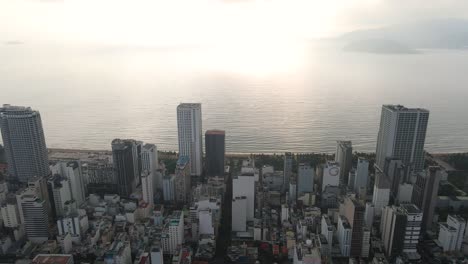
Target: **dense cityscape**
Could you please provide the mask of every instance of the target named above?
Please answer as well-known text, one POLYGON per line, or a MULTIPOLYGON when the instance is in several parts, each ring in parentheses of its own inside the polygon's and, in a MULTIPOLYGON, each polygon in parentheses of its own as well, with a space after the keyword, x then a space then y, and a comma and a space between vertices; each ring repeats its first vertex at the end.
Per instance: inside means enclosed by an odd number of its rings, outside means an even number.
POLYGON ((465 180, 467 156, 463 154, 446 154, 426 153, 424 147, 430 110, 383 104, 375 153, 354 153, 352 142, 344 139, 336 141, 336 152, 332 154, 317 153, 245 154, 225 154, 225 131, 216 129, 202 131, 202 105, 198 103, 181 103, 177 108, 178 152, 159 151, 157 142, 143 142, 136 139, 115 139, 109 142, 109 150, 47 149, 40 112, 29 107, 6 105, 0 108, 0 124, 3 146, 0 150, 0 263, 68 264, 73 263, 138 264, 269 263, 316 264, 325 263, 400 263, 468 263, 468 238, 465 234, 468 203, 465 180))

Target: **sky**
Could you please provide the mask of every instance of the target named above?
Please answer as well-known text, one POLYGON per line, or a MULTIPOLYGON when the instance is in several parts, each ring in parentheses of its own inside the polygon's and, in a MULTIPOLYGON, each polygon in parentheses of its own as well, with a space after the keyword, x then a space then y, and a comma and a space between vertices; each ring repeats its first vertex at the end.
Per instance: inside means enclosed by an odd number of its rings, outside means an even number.
POLYGON ((137 0, 0 0, 0 42, 9 43, 85 44, 135 45, 151 46, 200 45, 211 43, 228 43, 232 44, 261 41, 321 38, 331 37, 354 30, 379 27, 387 25, 404 23, 419 20, 443 18, 468 18, 468 1, 462 0, 284 0, 137 0))

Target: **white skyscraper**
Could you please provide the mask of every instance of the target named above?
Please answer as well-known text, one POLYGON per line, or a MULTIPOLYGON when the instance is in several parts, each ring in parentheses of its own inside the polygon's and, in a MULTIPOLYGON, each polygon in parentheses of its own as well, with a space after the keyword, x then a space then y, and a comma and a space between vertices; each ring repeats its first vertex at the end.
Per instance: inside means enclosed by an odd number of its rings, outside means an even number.
POLYGON ((168 218, 162 234, 162 243, 164 251, 172 254, 176 252, 177 248, 181 246, 184 242, 184 215, 183 211, 174 211, 168 218))
POLYGON ((244 196, 238 196, 233 198, 232 203, 232 231, 242 232, 246 232, 247 214, 247 198, 244 196))
POLYGON ((336 162, 328 161, 325 165, 323 169, 322 189, 322 193, 324 191, 326 186, 339 186, 340 178, 339 179, 340 171, 340 167, 338 163, 336 162))
POLYGON ((368 179, 369 173, 369 164, 368 160, 360 157, 358 159, 356 173, 354 182, 354 186, 353 186, 356 193, 359 193, 360 188, 362 187, 366 188, 367 186, 368 179))
POLYGON ((177 108, 178 137, 179 149, 179 155, 189 157, 191 168, 191 175, 201 175, 202 171, 202 165, 203 149, 202 140, 202 119, 201 104, 197 103, 182 103, 177 108))
POLYGON ((455 215, 448 215, 447 219, 447 223, 442 223, 440 226, 439 236, 438 239, 442 246, 445 252, 450 251, 460 251, 462 246, 466 224, 465 220, 459 216, 455 215))
POLYGON ((352 228, 349 223, 345 216, 340 215, 338 218, 337 233, 339 244, 341 255, 345 257, 349 257, 350 255, 351 244, 352 228))
POLYGON ((424 109, 416 108, 409 108, 399 105, 382 105, 382 111, 379 132, 377 141, 376 158, 376 163, 382 170, 385 165, 385 159, 390 157, 402 160, 404 164, 413 166, 414 170, 419 171, 423 170, 424 166, 424 147, 429 115, 429 111, 424 109))
POLYGON ((246 204, 247 214, 247 220, 249 221, 253 221, 254 219, 254 213, 255 207, 254 209, 255 201, 255 179, 253 175, 251 176, 247 176, 241 175, 243 176, 238 176, 234 178, 233 179, 233 197, 241 197, 245 196, 247 200, 247 206, 246 204))
POLYGON ((141 156, 142 166, 142 171, 143 171, 147 170, 150 174, 153 179, 153 188, 154 186, 153 192, 157 189, 162 189, 163 184, 162 181, 162 174, 157 172, 159 165, 158 157, 158 153, 156 145, 152 144, 144 144, 142 148, 141 156))
POLYGON ((143 197, 142 197, 145 202, 146 202, 152 207, 154 203, 153 181, 153 178, 151 173, 147 170, 143 170, 141 177, 141 184, 143 197))

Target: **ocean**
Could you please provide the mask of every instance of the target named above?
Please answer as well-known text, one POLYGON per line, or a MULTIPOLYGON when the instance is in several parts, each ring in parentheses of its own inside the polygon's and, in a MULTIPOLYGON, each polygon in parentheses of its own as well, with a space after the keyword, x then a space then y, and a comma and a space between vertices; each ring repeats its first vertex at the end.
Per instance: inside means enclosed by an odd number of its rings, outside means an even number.
POLYGON ((178 47, 118 46, 85 45, 69 47, 33 45, 26 43, 0 46, 0 103, 31 106, 41 112, 48 148, 109 149, 113 138, 132 138, 155 144, 162 150, 177 150, 176 106, 182 102, 202 102, 203 130, 222 129, 226 131, 226 151, 233 153, 328 152, 335 151, 336 140, 352 140, 355 151, 374 152, 382 104, 401 104, 411 107, 421 107, 431 110, 425 148, 430 152, 468 152, 468 51, 452 50, 425 50, 417 54, 374 54, 345 52, 338 44, 310 42, 233 48, 192 46, 178 47))

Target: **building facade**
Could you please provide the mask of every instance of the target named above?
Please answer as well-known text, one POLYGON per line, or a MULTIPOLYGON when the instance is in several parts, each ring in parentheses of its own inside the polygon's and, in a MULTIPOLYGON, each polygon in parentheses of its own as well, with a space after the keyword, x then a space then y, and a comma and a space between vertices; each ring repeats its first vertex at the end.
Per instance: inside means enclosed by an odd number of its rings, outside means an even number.
POLYGON ((136 189, 138 182, 137 178, 140 178, 139 169, 138 141, 128 139, 124 140, 118 139, 113 139, 112 144, 113 164, 114 172, 116 176, 118 184, 118 194, 123 197, 129 197, 136 189))
POLYGON ((206 169, 206 176, 211 177, 217 176, 222 177, 224 176, 224 170, 225 148, 225 131, 221 130, 208 130, 205 134, 205 149, 206 155, 205 159, 206 169))
POLYGON ((337 148, 335 154, 335 160, 339 165, 341 169, 340 172, 340 182, 344 184, 348 184, 348 176, 350 171, 352 167, 352 158, 353 154, 352 149, 352 142, 350 141, 337 141, 337 148))
POLYGON ((416 108, 409 108, 399 105, 383 105, 377 142, 376 157, 376 163, 380 168, 384 168, 386 158, 392 157, 400 159, 405 165, 410 166, 416 171, 421 171, 424 167, 424 147, 429 115, 429 111, 424 109, 416 108))
POLYGON ((8 172, 17 180, 21 182, 26 182, 33 177, 45 177, 49 175, 48 155, 40 113, 28 107, 24 107, 5 105, 0 108, 0 126, 8 167, 8 172))
POLYGON ((201 104, 197 103, 183 103, 178 105, 177 110, 178 137, 179 151, 179 155, 189 157, 191 164, 191 170, 190 171, 192 175, 202 175, 202 159, 203 155, 202 134, 202 115, 201 104))

